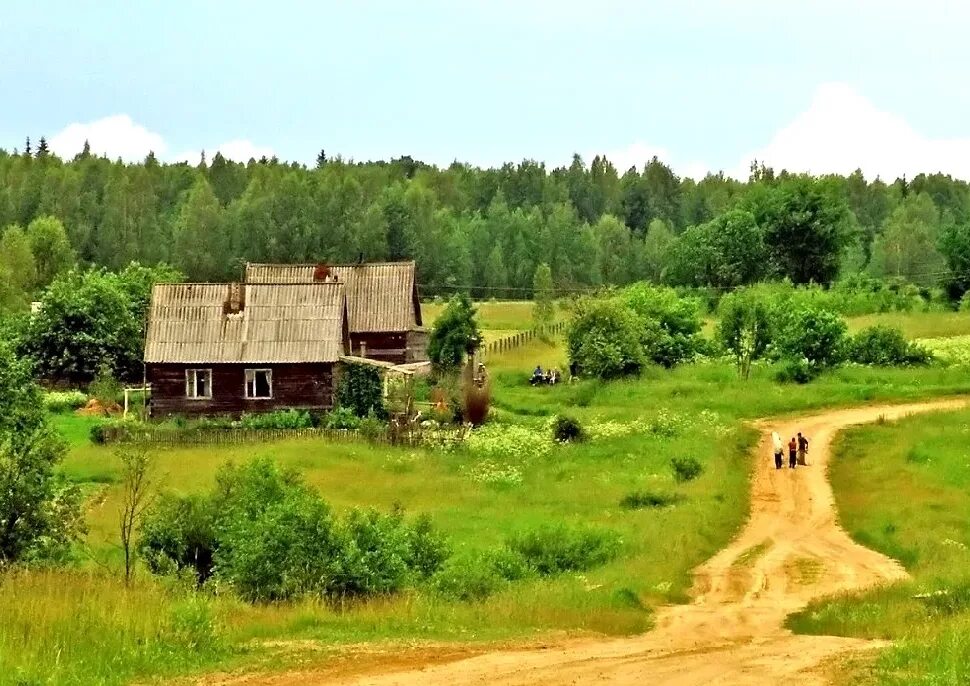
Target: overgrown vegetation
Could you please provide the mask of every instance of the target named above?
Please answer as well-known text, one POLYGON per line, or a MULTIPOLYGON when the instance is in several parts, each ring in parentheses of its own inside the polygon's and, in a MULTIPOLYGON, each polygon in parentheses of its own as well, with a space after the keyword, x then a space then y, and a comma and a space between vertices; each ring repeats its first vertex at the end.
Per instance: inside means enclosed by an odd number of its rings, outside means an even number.
POLYGON ((371 415, 382 417, 386 416, 383 397, 383 382, 380 369, 372 365, 361 363, 348 363, 341 365, 339 372, 340 376, 336 393, 336 403, 338 408, 345 408, 361 418, 371 415))

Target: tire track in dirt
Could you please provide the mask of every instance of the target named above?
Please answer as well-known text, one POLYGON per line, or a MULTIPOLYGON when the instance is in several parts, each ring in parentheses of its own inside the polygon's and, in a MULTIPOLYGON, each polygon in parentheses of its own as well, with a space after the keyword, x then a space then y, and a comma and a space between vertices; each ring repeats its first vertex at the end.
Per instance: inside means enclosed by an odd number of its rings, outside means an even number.
POLYGON ((337 669, 246 676, 200 682, 238 686, 352 685, 357 686, 497 685, 501 686, 578 684, 712 686, 740 686, 781 683, 810 686, 827 683, 820 666, 837 655, 884 646, 883 642, 823 636, 797 636, 784 629, 785 618, 818 597, 902 579, 907 573, 897 562, 853 542, 838 525, 833 494, 826 474, 832 439, 838 431, 849 426, 924 412, 959 408, 968 401, 957 399, 923 403, 864 407, 802 417, 758 422, 762 437, 755 454, 749 521, 733 542, 696 570, 692 603, 661 609, 652 632, 633 638, 572 640, 550 647, 490 651, 450 660, 432 652, 406 652, 350 672, 337 669), (800 430, 812 440, 808 467, 775 470, 771 456, 770 433, 777 430, 785 439, 800 430), (800 570, 811 569, 807 578, 800 570))

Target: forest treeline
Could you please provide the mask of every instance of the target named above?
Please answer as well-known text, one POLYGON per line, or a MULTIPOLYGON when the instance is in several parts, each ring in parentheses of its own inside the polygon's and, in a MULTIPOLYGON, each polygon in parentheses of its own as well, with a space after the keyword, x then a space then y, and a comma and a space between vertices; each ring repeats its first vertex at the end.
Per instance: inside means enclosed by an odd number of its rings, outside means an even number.
POLYGON ((423 293, 430 295, 465 290, 477 297, 530 297, 537 266, 548 263, 555 288, 563 291, 639 281, 729 289, 741 284, 779 278, 825 284, 855 274, 897 278, 926 287, 943 286, 958 298, 970 285, 970 190, 967 183, 941 174, 923 174, 909 180, 868 181, 861 175, 813 177, 788 174, 753 164, 747 182, 712 174, 698 181, 681 177, 655 157, 642 168, 619 171, 603 156, 553 169, 532 160, 488 169, 457 163, 442 169, 405 157, 385 162, 354 163, 319 155, 315 168, 264 159, 238 164, 218 155, 197 165, 160 163, 151 153, 142 163, 128 164, 95 156, 87 148, 69 161, 54 156, 43 141, 33 150, 0 153, 0 280, 0 306, 20 307, 47 284, 61 264, 77 263, 119 270, 132 262, 170 264, 194 281, 238 279, 244 261, 321 262, 416 259, 423 293), (67 245, 59 245, 51 218, 62 224, 67 245), (24 246, 34 248, 31 261, 24 246))

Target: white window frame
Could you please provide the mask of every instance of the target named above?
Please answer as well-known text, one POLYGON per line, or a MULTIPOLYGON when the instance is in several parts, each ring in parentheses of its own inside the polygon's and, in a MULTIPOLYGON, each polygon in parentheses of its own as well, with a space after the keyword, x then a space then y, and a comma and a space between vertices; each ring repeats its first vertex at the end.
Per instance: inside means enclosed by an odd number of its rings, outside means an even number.
POLYGON ((269 400, 273 399, 273 381, 271 368, 252 368, 245 369, 244 378, 244 397, 248 400, 269 400), (269 392, 269 394, 265 396, 250 395, 250 384, 252 383, 253 394, 256 390, 255 378, 257 373, 265 373, 269 392))
POLYGON ((185 369, 185 395, 188 400, 211 400, 213 391, 212 382, 212 368, 192 368, 190 369, 185 369), (205 379, 205 386, 206 394, 202 395, 198 395, 198 377, 200 373, 204 375, 205 379))

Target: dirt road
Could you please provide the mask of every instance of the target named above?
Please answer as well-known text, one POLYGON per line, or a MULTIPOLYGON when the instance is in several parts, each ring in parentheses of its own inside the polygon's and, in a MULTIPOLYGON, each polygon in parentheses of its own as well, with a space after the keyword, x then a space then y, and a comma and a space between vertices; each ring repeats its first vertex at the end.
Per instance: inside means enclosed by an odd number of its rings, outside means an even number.
POLYGON ((575 684, 739 686, 753 684, 825 684, 826 678, 819 666, 839 654, 876 647, 874 642, 833 637, 794 636, 782 627, 785 617, 820 596, 894 580, 906 576, 898 563, 853 542, 837 524, 832 491, 826 475, 832 436, 843 427, 916 413, 964 406, 963 399, 928 403, 843 410, 792 420, 760 423, 763 437, 757 449, 750 520, 735 541, 697 570, 692 603, 661 610, 655 629, 644 636, 623 639, 572 641, 553 647, 487 652, 473 657, 429 664, 414 654, 379 668, 351 675, 337 670, 243 677, 230 683, 265 686, 344 684, 357 686, 502 685, 546 685, 575 684), (770 432, 776 430, 786 440, 800 430, 812 439, 808 467, 776 471, 771 458, 770 432))

